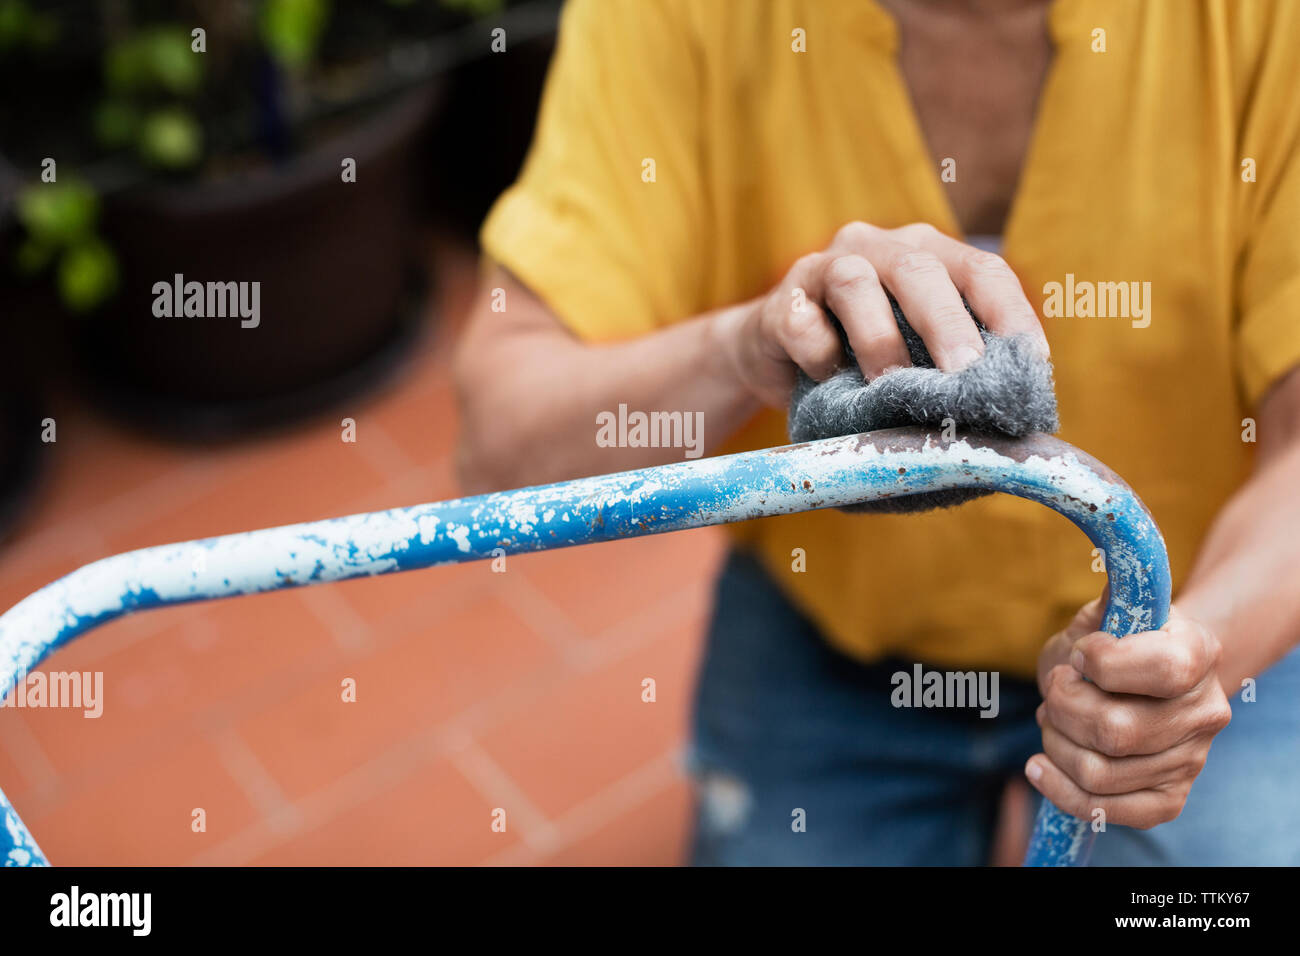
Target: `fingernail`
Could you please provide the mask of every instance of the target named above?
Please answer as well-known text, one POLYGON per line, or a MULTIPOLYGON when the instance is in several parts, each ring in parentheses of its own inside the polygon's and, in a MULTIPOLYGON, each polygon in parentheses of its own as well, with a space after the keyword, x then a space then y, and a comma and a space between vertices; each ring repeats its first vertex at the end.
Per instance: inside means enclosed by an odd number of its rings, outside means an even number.
POLYGON ((967 367, 979 359, 982 353, 970 346, 960 346, 951 353, 951 357, 953 362, 953 371, 957 371, 967 367))
POLYGON ((1027 764, 1025 770, 1026 777, 1032 782, 1037 782, 1042 776, 1043 771, 1041 765, 1033 758, 1027 764))
POLYGON ((1070 662, 1071 666, 1082 674, 1085 666, 1085 657, 1082 651, 1076 648, 1070 655, 1070 662))

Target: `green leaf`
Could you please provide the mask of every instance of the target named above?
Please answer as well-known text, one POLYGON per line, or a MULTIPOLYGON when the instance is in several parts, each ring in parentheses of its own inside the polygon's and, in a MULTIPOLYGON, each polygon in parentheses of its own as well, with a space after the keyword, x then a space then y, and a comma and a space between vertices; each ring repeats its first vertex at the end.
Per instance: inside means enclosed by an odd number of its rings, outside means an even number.
POLYGON ((204 54, 193 52, 191 48, 191 35, 186 29, 179 27, 159 27, 145 35, 151 78, 163 89, 171 93, 182 96, 191 94, 199 88, 203 76, 204 54))
POLYGON ((195 165, 202 158, 203 134, 200 125, 190 112, 182 108, 174 107, 151 112, 145 119, 141 127, 138 147, 141 157, 151 165, 169 169, 179 169, 195 165))
POLYGON ((139 34, 128 37, 109 46, 104 55, 105 84, 112 93, 122 94, 138 91, 148 86, 150 74, 148 49, 139 34))
POLYGON ((160 90, 182 96, 193 94, 202 83, 204 67, 203 55, 191 51, 191 36, 183 27, 161 26, 139 31, 112 45, 105 54, 105 80, 110 92, 119 95, 146 90, 160 90))
POLYGON ((73 243, 87 236, 92 232, 98 213, 98 199, 93 189, 83 181, 73 179, 58 183, 35 183, 25 187, 18 197, 16 208, 18 219, 34 239, 58 246, 73 243))
POLYGON ((140 112, 134 104, 121 99, 110 99, 102 102, 96 107, 94 115, 94 125, 97 138, 107 148, 120 148, 132 142, 136 136, 141 124, 140 112))
POLYGON ((0 0, 0 52, 6 52, 20 46, 27 40, 33 15, 25 0, 0 0))
POLYGON ((101 304, 116 291, 118 283, 118 264, 112 250, 101 240, 94 238, 85 241, 69 249, 61 258, 58 269, 57 284, 61 299, 68 308, 76 312, 86 312, 101 304))
POLYGON ((263 43, 273 58, 287 68, 295 69, 303 67, 312 59, 329 17, 329 0, 264 0, 259 11, 259 33, 263 43))

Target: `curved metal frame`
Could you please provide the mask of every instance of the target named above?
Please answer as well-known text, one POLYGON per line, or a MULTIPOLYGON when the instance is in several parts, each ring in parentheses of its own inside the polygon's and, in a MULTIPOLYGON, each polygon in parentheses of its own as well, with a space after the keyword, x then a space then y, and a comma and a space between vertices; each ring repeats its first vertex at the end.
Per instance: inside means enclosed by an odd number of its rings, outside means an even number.
MULTIPOLYGON (((5 692, 55 649, 88 630, 129 612, 176 604, 666 532, 947 489, 986 488, 1043 503, 1069 518, 1105 553, 1111 593, 1104 620, 1107 632, 1121 636, 1162 626, 1169 612, 1170 576, 1163 540, 1147 509, 1117 475, 1086 454, 1057 439, 1037 434, 1018 441, 968 436, 948 441, 919 429, 904 428, 696 460, 485 495, 136 550, 91 563, 35 592, 0 617, 0 691, 5 692)), ((1076 865, 1085 863, 1093 834, 1088 825, 1043 802, 1026 865, 1076 865)), ((0 860, 7 865, 43 865, 47 861, 20 818, 0 791, 0 860)))

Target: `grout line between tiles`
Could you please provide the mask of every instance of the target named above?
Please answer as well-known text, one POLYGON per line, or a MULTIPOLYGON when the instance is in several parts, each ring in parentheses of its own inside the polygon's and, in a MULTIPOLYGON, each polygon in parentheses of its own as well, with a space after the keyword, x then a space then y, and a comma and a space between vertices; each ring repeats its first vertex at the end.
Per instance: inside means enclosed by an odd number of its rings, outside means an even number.
POLYGON ((466 740, 452 751, 450 758, 454 765, 483 798, 505 810, 507 829, 514 823, 519 824, 519 831, 525 844, 536 853, 552 852, 558 844, 558 833, 543 812, 531 802, 522 789, 490 755, 470 739, 466 740))
MULTIPOLYGON (((564 850, 650 800, 680 778, 681 749, 674 746, 586 799, 553 821, 553 827, 556 833, 553 847, 547 856, 564 850)), ((527 861, 518 853, 518 847, 510 847, 483 862, 483 866, 505 866, 522 865, 527 861)))

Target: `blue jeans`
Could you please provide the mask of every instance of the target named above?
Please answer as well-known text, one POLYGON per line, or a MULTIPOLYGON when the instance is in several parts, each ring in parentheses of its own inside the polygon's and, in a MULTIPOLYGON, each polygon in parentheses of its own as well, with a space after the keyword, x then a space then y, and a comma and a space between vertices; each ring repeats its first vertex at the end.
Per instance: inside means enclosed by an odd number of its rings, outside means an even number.
MULTIPOLYGON (((752 557, 733 552, 718 583, 714 614, 696 695, 691 762, 699 793, 693 860, 698 865, 978 865, 986 863, 1001 793, 1041 745, 1033 713, 1041 700, 1035 684, 1000 675, 998 716, 981 718, 979 709, 894 707, 892 675, 913 672, 913 661, 888 660, 865 666, 830 648, 810 622, 793 607, 752 557)), ((1112 825, 1097 838, 1092 865, 1300 865, 1300 827, 1296 821, 1300 778, 1300 655, 1297 650, 1258 679, 1257 703, 1233 698, 1233 722, 1217 738, 1180 818, 1145 832, 1112 825)))

